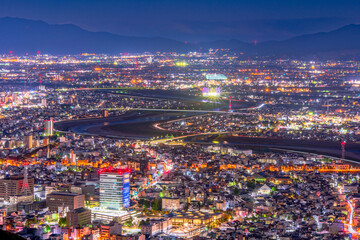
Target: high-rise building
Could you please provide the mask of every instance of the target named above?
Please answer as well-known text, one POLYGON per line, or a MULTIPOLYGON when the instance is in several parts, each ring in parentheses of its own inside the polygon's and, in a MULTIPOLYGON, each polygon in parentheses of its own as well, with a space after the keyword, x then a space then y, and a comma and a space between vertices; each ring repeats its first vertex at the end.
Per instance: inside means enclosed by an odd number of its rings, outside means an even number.
POLYGON ((41 105, 45 107, 47 107, 47 103, 46 99, 41 99, 41 105))
POLYGON ((20 196, 26 194, 30 196, 33 196, 34 192, 34 178, 28 178, 27 176, 19 175, 14 175, 7 178, 1 179, 0 180, 0 199, 2 200, 9 201, 11 196, 20 196))
POLYGON ((46 120, 45 123, 45 136, 52 136, 53 134, 53 120, 51 117, 50 120, 46 120))
POLYGON ((121 210, 130 206, 130 173, 129 169, 104 169, 100 174, 100 206, 102 209, 106 209, 121 210))
POLYGON ((50 142, 49 138, 44 138, 42 141, 42 146, 48 146, 50 142))
POLYGON ((77 165, 76 154, 76 152, 75 154, 72 150, 71 153, 69 155, 69 160, 70 164, 75 165, 77 165))
POLYGON ((33 148, 33 136, 31 135, 27 135, 29 136, 25 136, 24 139, 24 144, 27 149, 29 149, 33 148))

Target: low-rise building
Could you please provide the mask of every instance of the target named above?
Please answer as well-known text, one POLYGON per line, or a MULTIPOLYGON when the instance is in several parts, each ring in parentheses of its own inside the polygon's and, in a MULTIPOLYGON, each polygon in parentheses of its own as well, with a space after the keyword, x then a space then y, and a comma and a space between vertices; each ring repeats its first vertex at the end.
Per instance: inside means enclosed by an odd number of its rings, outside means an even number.
POLYGON ((71 210, 79 208, 85 207, 84 203, 85 199, 85 197, 83 194, 79 194, 67 192, 51 192, 53 193, 47 195, 46 202, 46 203, 50 210, 55 211, 57 211, 59 207, 68 207, 70 211, 71 210))
POLYGON ((161 233, 162 233, 172 228, 172 220, 169 218, 166 218, 162 219, 153 219, 149 221, 150 222, 146 224, 141 226, 141 233, 146 235, 151 236, 161 233))
POLYGON ((162 209, 164 210, 168 210, 170 211, 175 210, 179 210, 180 208, 180 199, 178 198, 169 198, 163 197, 162 200, 162 209))
POLYGON ((91 212, 90 210, 83 207, 82 208, 78 208, 71 211, 67 212, 67 216, 66 218, 67 222, 67 226, 79 226, 77 225, 83 226, 91 223, 91 212))

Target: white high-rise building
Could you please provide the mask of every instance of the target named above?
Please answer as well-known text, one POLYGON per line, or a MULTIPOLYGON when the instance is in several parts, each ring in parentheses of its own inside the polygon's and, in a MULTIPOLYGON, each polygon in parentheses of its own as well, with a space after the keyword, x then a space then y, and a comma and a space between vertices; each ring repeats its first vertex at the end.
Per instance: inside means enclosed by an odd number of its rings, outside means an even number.
POLYGON ((117 170, 105 171, 100 173, 100 209, 106 209, 121 210, 130 206, 130 175, 129 171, 120 169, 121 170, 117 170))
POLYGON ((53 120, 51 117, 50 120, 46 120, 45 123, 45 136, 52 136, 53 134, 53 120))

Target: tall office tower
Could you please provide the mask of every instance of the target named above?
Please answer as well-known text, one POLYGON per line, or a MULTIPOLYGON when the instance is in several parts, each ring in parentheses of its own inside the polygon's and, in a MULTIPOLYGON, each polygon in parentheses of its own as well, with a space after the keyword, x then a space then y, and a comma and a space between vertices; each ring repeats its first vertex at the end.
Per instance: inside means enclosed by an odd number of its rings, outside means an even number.
POLYGON ((130 206, 130 169, 116 169, 108 168, 101 171, 100 174, 100 206, 102 209, 106 209, 121 210, 130 206))
POLYGON ((27 135, 29 136, 25 136, 24 139, 24 144, 27 149, 29 149, 33 148, 33 136, 31 135, 27 135))
POLYGON ((45 136, 52 136, 53 134, 53 120, 51 117, 50 120, 46 120, 45 123, 45 136))

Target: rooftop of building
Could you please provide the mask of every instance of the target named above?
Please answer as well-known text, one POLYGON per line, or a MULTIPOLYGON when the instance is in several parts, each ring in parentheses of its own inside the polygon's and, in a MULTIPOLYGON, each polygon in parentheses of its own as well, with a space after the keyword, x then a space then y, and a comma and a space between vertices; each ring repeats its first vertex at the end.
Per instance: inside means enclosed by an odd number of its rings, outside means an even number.
POLYGON ((49 194, 48 193, 48 197, 50 195, 67 196, 78 196, 82 194, 67 192, 53 192, 49 194))

